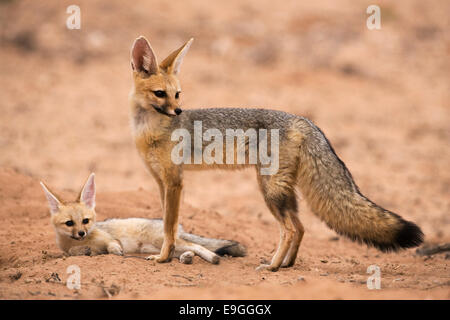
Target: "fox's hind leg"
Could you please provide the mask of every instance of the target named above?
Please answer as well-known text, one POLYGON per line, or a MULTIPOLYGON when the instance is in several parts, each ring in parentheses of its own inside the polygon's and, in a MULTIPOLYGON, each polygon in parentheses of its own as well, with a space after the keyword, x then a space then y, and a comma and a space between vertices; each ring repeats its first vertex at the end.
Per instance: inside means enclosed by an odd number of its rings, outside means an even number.
POLYGON ((270 265, 262 265, 257 268, 258 270, 265 269, 272 271, 277 271, 284 261, 286 266, 290 266, 294 263, 302 236, 301 229, 302 231, 300 220, 296 219, 297 209, 297 201, 294 187, 296 176, 295 172, 289 172, 287 167, 285 170, 281 169, 277 174, 270 176, 263 176, 258 174, 258 181, 265 201, 269 209, 275 218, 279 222, 280 228, 280 241, 276 252, 272 259, 270 265))
POLYGON ((278 247, 271 261, 270 265, 260 265, 256 270, 266 269, 272 271, 277 271, 280 267, 287 256, 289 251, 292 246, 296 231, 290 220, 289 216, 286 211, 281 210, 277 207, 271 206, 270 209, 271 212, 280 224, 280 238, 278 247))
POLYGON ((191 251, 205 260, 213 264, 217 264, 220 262, 220 258, 218 255, 202 246, 182 239, 178 239, 176 240, 175 251, 175 256, 181 255, 187 251, 191 251))
MULTIPOLYGON (((195 253, 192 251, 184 251, 175 249, 174 253, 174 257, 179 259, 180 262, 184 264, 192 264, 195 253)), ((141 247, 140 252, 141 253, 152 254, 156 254, 160 252, 159 248, 151 244, 146 244, 141 247)), ((151 258, 155 256, 149 256, 151 257, 146 259, 150 260, 154 260, 151 258)))
POLYGON ((192 264, 194 256, 195 256, 194 252, 190 251, 187 251, 183 253, 179 256, 179 261, 184 264, 192 264))
POLYGON ((285 268, 293 266, 295 262, 297 256, 298 250, 302 240, 304 233, 304 228, 297 215, 297 212, 288 211, 291 221, 296 231, 295 231, 293 239, 290 247, 281 265, 282 268, 285 268))

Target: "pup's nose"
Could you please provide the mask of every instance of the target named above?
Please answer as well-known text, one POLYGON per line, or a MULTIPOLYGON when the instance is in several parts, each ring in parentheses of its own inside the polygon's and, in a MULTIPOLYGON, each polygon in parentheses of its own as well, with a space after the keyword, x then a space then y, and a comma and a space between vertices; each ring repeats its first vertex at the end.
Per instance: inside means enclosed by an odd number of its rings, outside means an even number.
POLYGON ((83 231, 79 231, 78 234, 81 238, 82 237, 85 235, 85 232, 83 231))
POLYGON ((182 109, 178 108, 177 108, 173 111, 175 111, 176 115, 178 115, 182 113, 182 109))

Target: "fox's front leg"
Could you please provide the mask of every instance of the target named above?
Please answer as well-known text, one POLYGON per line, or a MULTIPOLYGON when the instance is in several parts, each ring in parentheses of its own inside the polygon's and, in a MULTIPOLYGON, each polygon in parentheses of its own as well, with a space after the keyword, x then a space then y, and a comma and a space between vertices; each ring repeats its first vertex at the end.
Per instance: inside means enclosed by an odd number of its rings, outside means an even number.
POLYGON ((175 247, 175 239, 177 232, 180 197, 182 188, 182 183, 181 174, 177 174, 176 177, 171 177, 165 186, 164 199, 165 197, 164 214, 164 239, 160 254, 155 256, 149 256, 148 259, 155 260, 160 263, 167 262, 171 260, 175 247))
POLYGON ((165 188, 164 183, 160 176, 158 175, 157 170, 153 169, 150 165, 149 167, 149 170, 152 175, 154 178, 158 186, 160 194, 161 207, 163 212, 165 211, 165 188))

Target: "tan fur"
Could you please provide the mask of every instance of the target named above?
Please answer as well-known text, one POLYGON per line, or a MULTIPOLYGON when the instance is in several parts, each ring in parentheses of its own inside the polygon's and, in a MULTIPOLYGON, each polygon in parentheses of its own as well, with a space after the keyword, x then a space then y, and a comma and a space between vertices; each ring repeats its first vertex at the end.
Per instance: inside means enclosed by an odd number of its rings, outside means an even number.
MULTIPOLYGON (((159 186, 164 217, 164 242, 160 254, 152 257, 159 262, 169 261, 173 251, 177 227, 179 203, 184 170, 227 169, 240 169, 249 165, 225 164, 187 164, 175 165, 171 159, 171 152, 176 143, 170 140, 172 132, 177 129, 185 129, 193 135, 194 121, 202 121, 203 129, 217 129, 225 136, 226 129, 278 129, 280 133, 279 156, 279 169, 275 175, 260 175, 261 163, 256 164, 258 183, 267 206, 280 225, 280 243, 270 265, 260 267, 274 271, 281 267, 293 266, 305 230, 297 215, 297 205, 296 188, 299 187, 314 213, 336 231, 354 240, 372 245, 384 251, 395 250, 416 246, 422 242, 423 234, 417 226, 395 214, 376 205, 361 194, 344 164, 337 156, 323 133, 310 121, 302 117, 274 110, 242 108, 213 108, 197 110, 186 110, 174 116, 171 110, 180 109, 180 100, 175 98, 176 92, 182 91, 176 75, 183 57, 192 40, 174 52, 157 68, 156 57, 146 39, 140 36, 132 47, 133 73, 133 86, 130 96, 132 130, 138 152, 159 186), (139 66, 139 53, 152 58, 152 69, 143 65, 139 66), (155 90, 166 90, 166 99, 157 98, 155 90)), ((208 143, 203 142, 203 148, 208 143)))
MULTIPOLYGON (((57 243, 61 250, 70 255, 96 255, 109 253, 119 255, 131 253, 140 253, 155 254, 159 252, 163 244, 164 234, 163 222, 159 219, 130 218, 126 219, 111 219, 101 222, 96 222, 95 208, 89 208, 83 201, 82 191, 75 202, 64 202, 50 191, 47 186, 41 183, 49 202, 55 200, 58 204, 56 209, 51 207, 51 222, 55 230, 57 243), (67 221, 73 221, 72 227, 67 225, 67 221), (83 237, 79 235, 80 231, 84 233, 83 237)), ((228 254, 232 256, 244 256, 246 252, 245 248, 235 241, 205 238, 184 232, 181 226, 178 226, 178 232, 175 237, 174 256, 181 259, 185 263, 191 263, 193 255, 197 255, 209 262, 215 264, 219 263, 219 256, 213 251, 217 251, 221 254, 228 254)))

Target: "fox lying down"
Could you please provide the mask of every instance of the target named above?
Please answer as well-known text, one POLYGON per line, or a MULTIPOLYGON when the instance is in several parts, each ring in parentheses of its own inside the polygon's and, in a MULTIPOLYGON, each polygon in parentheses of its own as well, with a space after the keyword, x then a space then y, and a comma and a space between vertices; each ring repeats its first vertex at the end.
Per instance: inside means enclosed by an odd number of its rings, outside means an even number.
MULTIPOLYGON (((95 202, 95 175, 91 174, 81 191, 76 201, 67 203, 57 196, 42 182, 41 183, 49 204, 52 223, 56 232, 57 243, 61 250, 70 255, 87 255, 110 254, 122 255, 132 253, 156 254, 160 252, 163 242, 164 232, 162 219, 131 218, 125 219, 110 219, 100 222, 96 222, 95 202)), ((218 264, 220 260, 219 256, 225 254, 237 257, 245 256, 247 250, 236 241, 206 238, 185 232, 179 224, 174 254, 182 263, 191 264, 195 254, 213 264, 218 264)))

